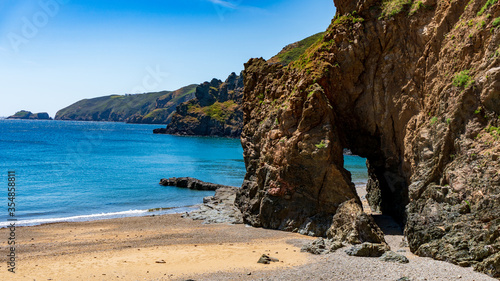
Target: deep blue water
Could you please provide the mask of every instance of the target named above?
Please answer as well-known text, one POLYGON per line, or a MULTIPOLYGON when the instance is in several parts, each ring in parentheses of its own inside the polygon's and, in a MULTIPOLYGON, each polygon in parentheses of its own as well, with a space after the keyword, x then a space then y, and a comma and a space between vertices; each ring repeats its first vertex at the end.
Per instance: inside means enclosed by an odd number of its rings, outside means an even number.
MULTIPOLYGON (((16 172, 16 218, 21 221, 18 225, 31 225, 49 222, 87 220, 126 216, 146 215, 149 208, 178 208, 165 212, 177 212, 186 211, 185 207, 201 203, 203 197, 214 194, 209 191, 195 191, 172 187, 163 187, 158 184, 160 178, 190 176, 205 181, 228 185, 241 186, 245 171, 240 141, 235 139, 200 137, 182 137, 152 134, 152 130, 159 125, 140 125, 119 123, 22 120, 0 120, 0 177, 4 192, 0 192, 0 227, 7 225, 7 173, 12 170, 16 172)), ((366 183, 366 168, 364 159, 354 156, 345 156, 345 167, 352 172, 354 183, 366 183)))

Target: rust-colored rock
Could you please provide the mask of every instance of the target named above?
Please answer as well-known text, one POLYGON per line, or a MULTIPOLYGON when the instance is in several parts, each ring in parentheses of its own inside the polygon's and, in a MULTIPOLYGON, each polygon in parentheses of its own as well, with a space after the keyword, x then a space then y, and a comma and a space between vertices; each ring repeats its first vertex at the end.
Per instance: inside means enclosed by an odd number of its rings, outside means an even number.
MULTIPOLYGON (((373 208, 393 216, 404 225, 411 250, 417 254, 476 268, 493 276, 498 276, 498 254, 500 250, 500 104, 499 97, 500 51, 499 4, 485 1, 411 1, 408 5, 392 6, 396 1, 340 1, 336 2, 337 14, 322 39, 308 49, 302 57, 285 67, 268 63, 262 59, 252 59, 245 65, 244 122, 242 137, 247 174, 236 201, 248 224, 321 236, 347 233, 331 229, 340 206, 347 201, 359 203, 349 172, 343 168, 342 150, 346 148, 368 160, 370 181, 368 198, 373 208)), ((377 233, 376 229, 370 227, 357 234, 377 233)))

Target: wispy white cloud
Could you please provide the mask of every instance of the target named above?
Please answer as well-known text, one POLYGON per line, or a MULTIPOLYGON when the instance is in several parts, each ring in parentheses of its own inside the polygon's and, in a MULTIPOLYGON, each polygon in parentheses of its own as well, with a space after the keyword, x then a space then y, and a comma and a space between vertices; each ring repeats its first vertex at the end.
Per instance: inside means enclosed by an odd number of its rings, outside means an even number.
MULTIPOLYGON (((210 2, 216 5, 218 5, 226 8, 233 9, 237 9, 238 5, 233 3, 229 1, 219 0, 207 0, 210 2)), ((238 2, 240 2, 239 0, 238 2)))
POLYGON ((243 5, 244 0, 204 0, 213 4, 214 7, 221 20, 224 20, 224 14, 229 13, 235 11, 241 11, 253 13, 265 14, 269 14, 270 13, 266 10, 258 7, 243 5))

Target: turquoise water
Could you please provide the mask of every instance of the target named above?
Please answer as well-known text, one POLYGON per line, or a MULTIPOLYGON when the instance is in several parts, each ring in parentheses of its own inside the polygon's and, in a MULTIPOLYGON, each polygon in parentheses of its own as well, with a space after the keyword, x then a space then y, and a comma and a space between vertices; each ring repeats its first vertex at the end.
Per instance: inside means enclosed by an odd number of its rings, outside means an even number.
MULTIPOLYGON (((174 208, 162 213, 187 211, 186 207, 201 203, 203 197, 214 194, 209 191, 195 191, 172 187, 164 187, 157 184, 161 178, 188 176, 211 182, 227 185, 241 186, 245 171, 240 141, 235 139, 200 137, 182 137, 152 134, 152 130, 159 125, 146 125, 100 122, 86 122, 23 120, 0 120, 0 174, 5 192, 0 193, 0 215, 0 227, 7 225, 7 172, 13 170, 16 174, 16 217, 19 225, 32 225, 44 223, 64 221, 78 221, 150 214, 146 210, 156 208, 174 208)), ((364 159, 354 156, 345 156, 345 167, 352 172, 354 183, 366 183, 366 168, 364 159)))

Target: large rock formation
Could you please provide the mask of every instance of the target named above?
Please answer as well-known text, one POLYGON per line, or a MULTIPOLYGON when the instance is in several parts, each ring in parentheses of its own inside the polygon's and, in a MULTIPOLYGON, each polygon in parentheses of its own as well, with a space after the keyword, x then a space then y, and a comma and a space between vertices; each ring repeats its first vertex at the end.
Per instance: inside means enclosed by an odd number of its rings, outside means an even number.
POLYGON ((206 82, 199 85, 196 89, 195 94, 195 98, 178 106, 172 117, 172 122, 168 124, 167 129, 156 129, 153 133, 164 134, 212 136, 235 137, 240 137, 243 124, 243 113, 241 107, 243 91, 243 76, 232 73, 223 84, 222 80, 214 79, 210 82, 206 82))
POLYGON ((177 105, 194 98, 194 91, 197 86, 193 84, 179 89, 175 91, 167 91, 138 94, 114 95, 82 100, 75 103, 57 112, 55 119, 60 120, 91 121, 106 121, 151 124, 167 124, 170 120, 173 113, 177 105))
MULTIPOLYGON (((297 60, 285 67, 258 59, 252 59, 245 65, 244 126, 242 137, 247 174, 236 202, 243 213, 245 222, 256 226, 308 233, 313 235, 343 237, 366 242, 366 233, 378 234, 377 228, 354 232, 352 227, 341 228, 347 215, 337 215, 344 202, 351 202, 349 209, 355 210, 352 204, 360 204, 349 173, 343 166, 342 150, 346 148, 368 159, 369 175, 368 197, 372 208, 393 216, 404 225, 410 248, 416 254, 475 268, 496 277, 500 276, 500 82, 500 10, 498 2, 489 0, 419 1, 336 0, 337 14, 322 39, 312 46, 297 60)), ((367 219, 362 214, 353 217, 350 226, 367 219)))
POLYGON ((22 110, 17 112, 13 115, 6 118, 9 119, 22 119, 41 120, 52 120, 52 118, 50 118, 49 114, 45 112, 39 113, 33 113, 29 111, 22 110))

